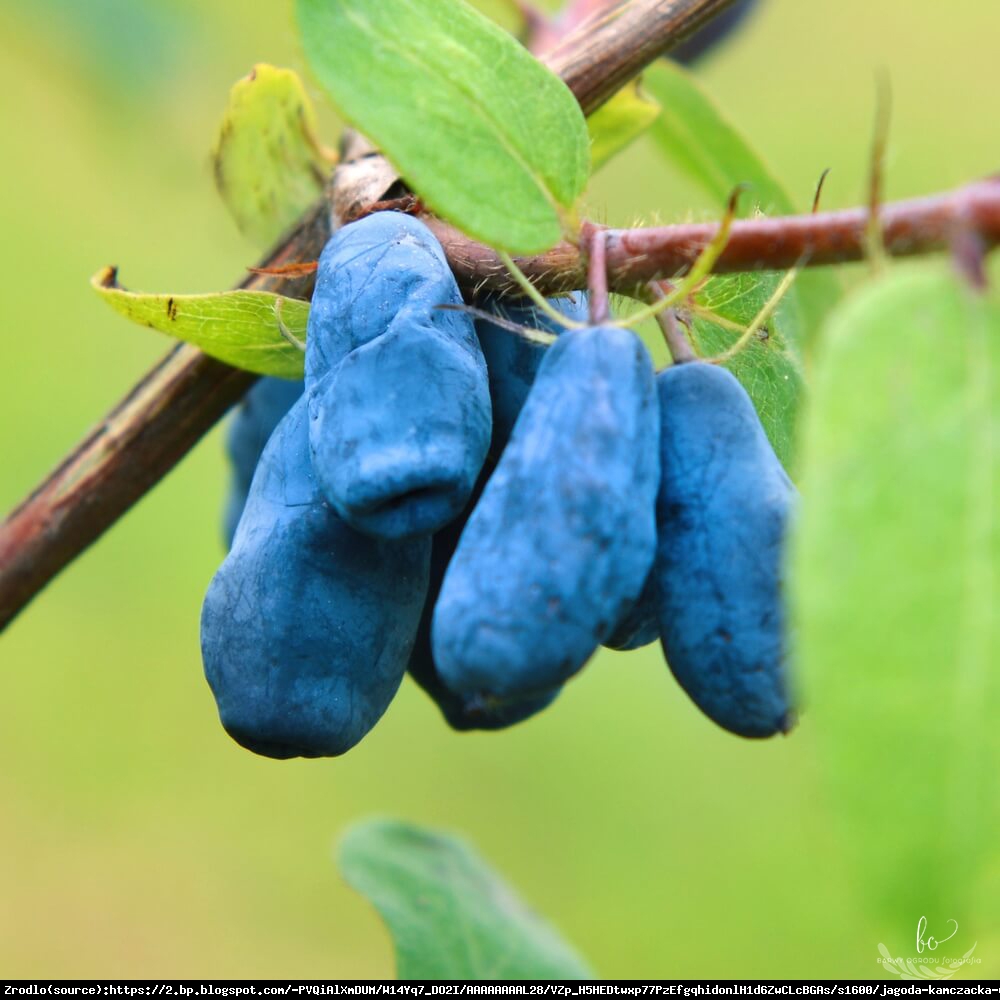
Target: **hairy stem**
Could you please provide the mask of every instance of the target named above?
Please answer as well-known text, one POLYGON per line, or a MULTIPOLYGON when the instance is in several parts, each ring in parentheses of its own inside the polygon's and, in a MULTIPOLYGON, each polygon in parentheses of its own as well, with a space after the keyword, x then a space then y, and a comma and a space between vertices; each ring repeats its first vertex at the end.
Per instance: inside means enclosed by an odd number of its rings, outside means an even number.
MULTIPOLYGON (((712 268, 713 273, 786 270, 799 266, 817 266, 859 261, 867 254, 870 213, 868 206, 834 212, 734 221, 724 250, 712 268)), ((925 254, 947 249, 964 234, 972 234, 986 250, 1000 244, 1000 176, 978 181, 941 195, 884 204, 877 215, 886 254, 897 257, 925 254)), ((675 278, 688 271, 719 231, 718 222, 631 229, 606 229, 606 263, 611 291, 643 298, 640 290, 647 282, 675 278)), ((435 218, 424 218, 442 244, 461 286, 468 293, 517 291, 498 255, 435 218)), ((587 261, 577 246, 563 242, 542 255, 514 258, 519 268, 543 295, 587 288, 587 261)), ((599 228, 589 223, 585 226, 590 232, 599 228)))

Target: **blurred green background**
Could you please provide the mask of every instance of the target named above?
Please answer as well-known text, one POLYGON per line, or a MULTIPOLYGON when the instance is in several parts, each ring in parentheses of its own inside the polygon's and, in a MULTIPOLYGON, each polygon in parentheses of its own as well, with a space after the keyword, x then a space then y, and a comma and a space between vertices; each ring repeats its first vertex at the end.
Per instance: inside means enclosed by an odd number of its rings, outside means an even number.
MULTIPOLYGON (((370 906, 343 886, 330 860, 334 838, 350 821, 376 812, 461 831, 609 977, 879 977, 877 943, 907 955, 914 927, 866 924, 818 780, 808 716, 793 737, 756 745, 725 735, 688 705, 654 648, 632 655, 601 654, 542 717, 502 734, 454 735, 409 680, 376 730, 343 760, 277 763, 252 756, 225 737, 201 672, 197 621, 203 592, 222 555, 219 524, 226 471, 216 431, 159 487, 27 609, 0 641, 0 969, 7 977, 386 977, 394 971, 390 944, 370 906)), ((167 347, 166 340, 115 317, 89 290, 86 279, 102 264, 119 263, 125 284, 146 290, 205 291, 228 286, 257 255, 233 228, 213 190, 208 153, 229 86, 258 60, 301 68, 288 3, 249 8, 235 0, 39 0, 31 5, 0 2, 0 70, 4 140, 0 217, 6 317, 0 349, 0 508, 11 508, 167 347)), ((1000 157, 992 115, 1000 81, 1000 9, 994 0, 953 0, 945 10, 904 0, 767 1, 747 31, 698 73, 806 208, 821 169, 831 167, 824 206, 846 206, 862 199, 877 72, 888 73, 895 94, 886 195, 899 198, 943 189, 996 170, 1000 157)), ((650 144, 640 143, 599 174, 588 197, 591 217, 618 223, 706 217, 715 207, 662 166, 650 144)), ((983 963, 963 978, 1000 975, 1000 932, 969 927, 983 963)))

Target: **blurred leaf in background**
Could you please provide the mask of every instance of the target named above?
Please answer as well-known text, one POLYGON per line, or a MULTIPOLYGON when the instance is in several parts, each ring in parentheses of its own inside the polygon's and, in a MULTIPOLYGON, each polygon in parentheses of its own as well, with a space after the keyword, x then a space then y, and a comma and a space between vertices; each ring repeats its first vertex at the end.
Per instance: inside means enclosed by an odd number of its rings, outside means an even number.
POLYGON ((1000 299, 973 291, 944 263, 899 267, 855 293, 830 319, 817 363, 817 377, 804 435, 803 505, 794 551, 792 589, 797 621, 795 656, 835 804, 863 889, 857 902, 876 921, 916 924, 923 914, 941 938, 950 919, 972 935, 958 955, 976 939, 975 918, 986 916, 984 874, 1000 857, 1000 728, 1000 615, 1000 299))
POLYGON ((550 925, 523 903, 513 891, 468 845, 452 837, 396 820, 369 820, 356 825, 344 834, 339 851, 339 865, 348 883, 371 900, 385 921, 395 942, 399 979, 494 980, 574 980, 594 978, 584 962, 550 925))
POLYGON ((661 112, 657 102, 644 93, 639 82, 633 80, 587 118, 587 125, 591 140, 591 158, 592 170, 596 171, 614 156, 621 152, 653 125, 661 112))

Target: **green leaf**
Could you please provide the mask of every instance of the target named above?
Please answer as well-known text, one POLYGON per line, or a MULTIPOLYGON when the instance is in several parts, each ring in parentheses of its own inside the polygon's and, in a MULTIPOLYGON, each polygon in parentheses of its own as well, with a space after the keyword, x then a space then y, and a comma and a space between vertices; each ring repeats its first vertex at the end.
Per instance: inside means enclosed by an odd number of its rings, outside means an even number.
MULTIPOLYGON (((662 106, 662 113, 651 129, 651 134, 661 150, 678 169, 703 188, 720 206, 724 205, 733 189, 742 182, 751 186, 740 200, 741 214, 748 216, 758 212, 769 215, 792 214, 796 209, 790 197, 760 157, 702 89, 692 75, 676 64, 665 60, 660 60, 645 71, 643 79, 645 87, 662 106)), ((839 284, 828 271, 808 270, 801 273, 787 299, 787 304, 799 314, 796 321, 802 345, 811 343, 824 319, 840 296, 839 284)))
POLYGON ((827 781, 859 876, 859 902, 871 915, 912 924, 926 914, 931 930, 954 918, 973 941, 977 935, 967 914, 988 903, 986 873, 1000 861, 1000 726, 1000 586, 1000 302, 975 295, 943 265, 898 268, 850 298, 834 315, 824 333, 804 436, 803 504, 793 547, 791 585, 796 624, 796 662, 827 781))
POLYGON ((591 163, 594 171, 628 146, 653 124, 660 112, 658 103, 643 93, 638 81, 632 81, 588 117, 587 125, 591 141, 591 163))
POLYGON ((512 890, 468 845, 452 837, 395 820, 369 820, 351 827, 340 842, 339 864, 347 882, 371 901, 385 921, 395 942, 399 979, 491 980, 574 980, 594 978, 584 962, 551 926, 525 905, 512 890))
MULTIPOLYGON (((725 364, 743 384, 754 403, 773 448, 786 469, 791 472, 795 469, 796 422, 804 389, 802 367, 797 345, 794 304, 789 302, 790 291, 756 338, 725 364)), ((773 273, 721 275, 710 280, 696 298, 697 303, 740 328, 748 328, 775 291, 781 276, 773 273)), ((721 354, 739 338, 740 332, 693 314, 691 327, 692 339, 702 356, 721 354)))
POLYGON ((292 71, 258 63, 249 76, 238 81, 232 89, 213 152, 214 173, 218 189, 240 230, 263 247, 269 246, 288 229, 321 192, 330 169, 332 156, 322 148, 316 136, 316 122, 313 107, 298 76, 292 71))
POLYGON ((582 112, 568 88, 509 35, 460 0, 297 0, 298 20, 305 52, 315 75, 343 116, 371 138, 384 152, 420 197, 438 214, 481 241, 512 253, 538 253, 557 243, 562 233, 561 217, 571 211, 588 177, 588 136, 582 112))
POLYGON ((302 300, 287 299, 269 292, 241 290, 199 295, 150 294, 130 292, 118 286, 115 268, 106 268, 90 279, 92 286, 115 311, 134 322, 187 342, 220 361, 259 374, 291 379, 302 378, 304 365, 302 352, 282 337, 278 318, 291 335, 304 343, 310 305, 302 300))

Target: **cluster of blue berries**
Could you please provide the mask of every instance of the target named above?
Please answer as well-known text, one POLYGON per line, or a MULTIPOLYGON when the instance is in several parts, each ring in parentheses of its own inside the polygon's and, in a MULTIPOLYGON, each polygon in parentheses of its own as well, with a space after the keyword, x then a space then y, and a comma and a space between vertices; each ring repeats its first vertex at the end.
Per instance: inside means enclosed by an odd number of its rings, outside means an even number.
MULTIPOLYGON (((543 335, 469 317, 460 294, 443 252, 425 225, 406 214, 379 213, 337 231, 321 257, 308 328, 304 384, 264 379, 253 388, 229 429, 234 478, 226 520, 232 547, 206 593, 201 629, 204 666, 226 730, 249 749, 273 757, 340 755, 360 741, 385 711, 408 670, 456 729, 493 729, 511 725, 545 708, 601 645, 628 650, 660 639, 671 670, 697 705, 722 727, 746 737, 765 737, 789 728, 780 586, 782 539, 795 492, 769 444, 747 393, 727 370, 697 361, 656 372, 644 344, 629 330, 607 325, 556 330, 529 305, 493 302, 491 308, 543 335)), ((570 319, 585 320, 585 295, 554 302, 570 319)))

